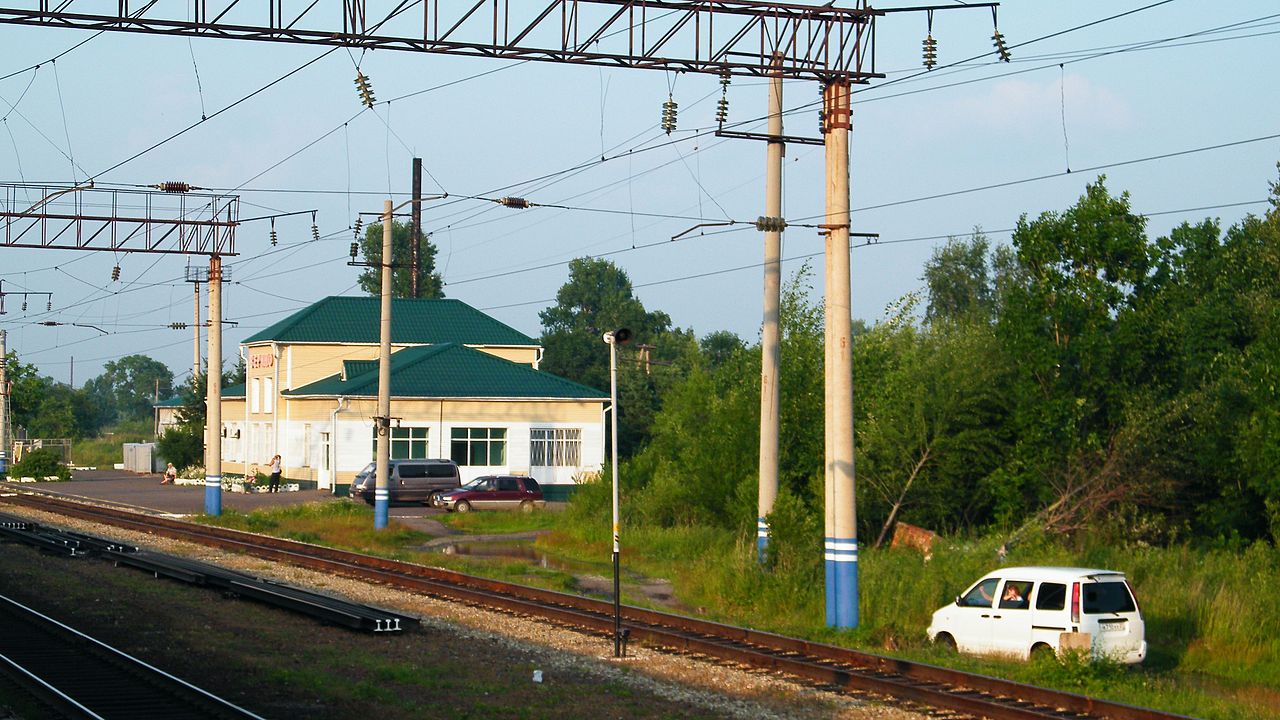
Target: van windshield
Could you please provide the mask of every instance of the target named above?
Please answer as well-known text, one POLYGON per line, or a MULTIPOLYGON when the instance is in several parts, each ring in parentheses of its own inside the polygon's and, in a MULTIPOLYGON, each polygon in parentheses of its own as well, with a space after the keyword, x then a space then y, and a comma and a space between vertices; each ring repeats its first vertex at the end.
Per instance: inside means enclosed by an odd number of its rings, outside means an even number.
POLYGON ((1125 583, 1121 581, 1084 584, 1082 588, 1083 592, 1083 613, 1090 614, 1123 613, 1136 612, 1136 607, 1125 583))

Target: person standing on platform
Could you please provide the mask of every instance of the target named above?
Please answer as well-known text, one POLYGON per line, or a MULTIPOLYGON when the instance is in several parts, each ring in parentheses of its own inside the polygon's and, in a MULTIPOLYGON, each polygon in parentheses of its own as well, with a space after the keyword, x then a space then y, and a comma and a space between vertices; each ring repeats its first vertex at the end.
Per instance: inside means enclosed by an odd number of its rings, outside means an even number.
POLYGON ((277 453, 271 460, 269 464, 270 468, 270 477, 268 491, 270 493, 278 493, 281 476, 281 456, 277 453))

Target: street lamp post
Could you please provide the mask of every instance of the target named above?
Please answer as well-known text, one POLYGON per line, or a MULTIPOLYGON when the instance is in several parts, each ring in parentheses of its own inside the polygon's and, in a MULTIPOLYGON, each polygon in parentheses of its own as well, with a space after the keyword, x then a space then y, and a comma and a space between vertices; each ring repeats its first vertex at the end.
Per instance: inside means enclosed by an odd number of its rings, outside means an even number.
POLYGON ((610 395, 611 445, 612 513, 612 551, 614 618, 614 657, 622 657, 622 638, 620 600, 620 557, 618 455, 617 408, 617 345, 627 343, 631 337, 630 329, 623 328, 604 333, 603 340, 610 348, 610 395))

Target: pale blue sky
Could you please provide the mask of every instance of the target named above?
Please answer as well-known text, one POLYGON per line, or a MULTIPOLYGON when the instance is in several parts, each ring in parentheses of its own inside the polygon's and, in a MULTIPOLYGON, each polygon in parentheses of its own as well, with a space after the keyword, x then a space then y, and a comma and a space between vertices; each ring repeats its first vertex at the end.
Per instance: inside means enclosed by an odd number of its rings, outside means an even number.
MULTIPOLYGON (((237 340, 328 294, 354 294, 356 269, 345 265, 355 213, 380 211, 386 192, 407 193, 413 154, 425 160, 424 192, 447 191, 456 198, 426 205, 423 223, 437 246, 448 293, 535 337, 541 332, 537 316, 567 278, 568 259, 604 252, 629 273, 643 302, 700 335, 726 328, 754 342, 760 325, 761 235, 748 229, 667 241, 696 222, 628 212, 751 221, 763 212, 764 145, 692 135, 712 126, 719 86, 716 77, 378 51, 364 55, 338 50, 258 96, 104 176, 106 169, 327 51, 320 47, 106 33, 41 69, 0 80, 0 180, 67 183, 94 175, 99 182, 148 184, 175 178, 213 189, 241 188, 242 216, 316 209, 322 242, 311 243, 309 215, 277 221, 281 245, 272 249, 266 222, 241 225, 226 298, 225 358, 234 359, 237 340), (626 156, 625 151, 666 141, 657 124, 669 87, 680 106, 678 144, 626 156), (611 211, 506 209, 463 196, 520 195, 537 202, 611 211), (357 59, 381 101, 437 88, 363 112, 353 84, 357 59), (617 157, 534 186, 525 182, 600 157, 617 157)), ((917 14, 890 15, 877 24, 877 68, 889 78, 856 89, 850 176, 855 230, 881 233, 883 244, 853 250, 854 315, 873 323, 896 298, 921 288, 921 265, 942 238, 982 227, 1002 243, 1020 214, 1065 209, 1101 171, 1113 192, 1128 191, 1154 237, 1185 220, 1220 217, 1227 226, 1249 212, 1262 213, 1280 152, 1276 139, 1098 170, 1089 168, 1274 135, 1280 113, 1271 70, 1280 30, 1280 7, 1274 1, 1174 2, 1019 48, 1020 43, 1151 4, 1147 2, 1011 0, 999 8, 999 27, 1014 47, 1011 65, 984 60, 916 78, 926 18, 917 14), (1042 176, 1048 179, 916 202, 903 201, 1042 176)), ((11 298, 0 321, 12 350, 58 380, 68 380, 72 355, 79 386, 108 360, 139 351, 166 362, 180 378, 190 369, 191 334, 164 328, 192 317, 181 257, 2 248, 0 266, 5 292, 54 291, 53 313, 34 300, 25 314, 11 298), (32 325, 46 319, 96 325, 110 332, 32 325), (109 281, 117 261, 122 280, 109 281)), ((46 60, 89 36, 85 31, 0 26, 0 77, 46 60)), ((822 148, 796 145, 787 149, 784 208, 792 221, 822 214, 822 148)), ((991 50, 990 11, 975 8, 934 14, 941 66, 991 50)), ((787 82, 784 106, 807 108, 786 118, 788 133, 816 135, 816 82, 787 82)), ((729 90, 731 121, 763 115, 765 85, 737 78, 729 90)), ((784 237, 785 258, 821 252, 821 240, 811 229, 793 228, 784 237)), ((822 278, 820 255, 813 259, 815 284, 822 278)), ((783 266, 788 276, 802 264, 795 258, 783 266)))

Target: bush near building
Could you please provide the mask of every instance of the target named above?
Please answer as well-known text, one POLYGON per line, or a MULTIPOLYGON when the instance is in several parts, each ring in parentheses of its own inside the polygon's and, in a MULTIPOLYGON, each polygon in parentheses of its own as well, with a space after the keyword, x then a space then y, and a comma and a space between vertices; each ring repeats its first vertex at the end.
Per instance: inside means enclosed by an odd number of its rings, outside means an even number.
POLYGON ((13 463, 8 471, 11 478, 31 477, 39 479, 56 476, 60 481, 67 481, 71 479, 70 471, 67 466, 61 463, 58 454, 51 450, 41 448, 31 451, 24 456, 21 461, 13 463))

